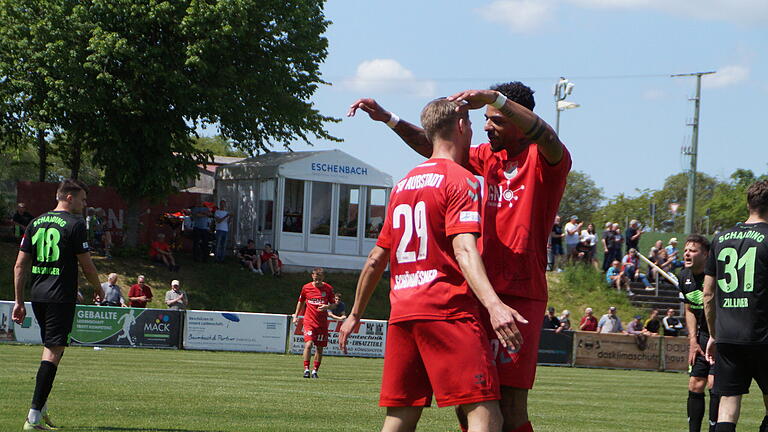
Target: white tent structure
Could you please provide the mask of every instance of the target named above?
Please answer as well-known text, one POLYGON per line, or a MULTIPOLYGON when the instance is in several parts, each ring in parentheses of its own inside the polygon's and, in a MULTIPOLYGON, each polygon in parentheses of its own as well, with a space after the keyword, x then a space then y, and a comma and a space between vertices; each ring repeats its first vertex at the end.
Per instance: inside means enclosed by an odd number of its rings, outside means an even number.
POLYGON ((230 240, 238 247, 246 244, 248 239, 255 240, 259 248, 270 242, 279 252, 284 265, 304 268, 318 266, 327 268, 360 270, 369 251, 374 246, 385 217, 387 203, 393 182, 391 176, 339 150, 298 152, 272 152, 216 168, 216 200, 226 199, 233 216, 230 225, 230 240))

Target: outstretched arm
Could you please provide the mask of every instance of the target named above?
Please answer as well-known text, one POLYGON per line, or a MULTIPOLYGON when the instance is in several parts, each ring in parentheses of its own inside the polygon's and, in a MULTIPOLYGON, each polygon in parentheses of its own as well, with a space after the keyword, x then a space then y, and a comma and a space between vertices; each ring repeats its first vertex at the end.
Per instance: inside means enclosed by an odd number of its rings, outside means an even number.
POLYGON ((432 151, 432 144, 427 138, 423 129, 413 124, 401 119, 390 112, 385 110, 373 98, 361 98, 354 102, 350 107, 347 116, 353 117, 359 108, 370 115, 368 116, 373 120, 387 123, 403 141, 411 147, 414 151, 427 158, 431 157, 432 151))

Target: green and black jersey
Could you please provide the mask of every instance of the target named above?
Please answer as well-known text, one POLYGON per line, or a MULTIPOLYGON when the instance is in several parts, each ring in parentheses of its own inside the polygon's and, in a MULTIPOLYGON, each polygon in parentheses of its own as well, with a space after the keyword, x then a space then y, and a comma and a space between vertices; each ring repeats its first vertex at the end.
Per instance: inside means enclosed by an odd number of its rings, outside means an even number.
POLYGON ((32 220, 28 226, 20 244, 21 251, 32 254, 32 290, 31 301, 46 303, 76 303, 78 283, 78 266, 77 255, 88 252, 87 233, 85 221, 81 216, 62 211, 50 211, 32 220))
POLYGON ((703 273, 696 275, 689 268, 685 268, 680 272, 679 283, 680 297, 683 302, 689 304, 690 308, 696 319, 698 334, 702 333, 709 334, 707 323, 704 315, 703 302, 703 281, 705 274, 703 273))
POLYGON ((718 234, 714 237, 705 272, 716 279, 715 293, 717 342, 743 344, 768 344, 768 224, 764 223, 747 224, 745 223, 718 234))

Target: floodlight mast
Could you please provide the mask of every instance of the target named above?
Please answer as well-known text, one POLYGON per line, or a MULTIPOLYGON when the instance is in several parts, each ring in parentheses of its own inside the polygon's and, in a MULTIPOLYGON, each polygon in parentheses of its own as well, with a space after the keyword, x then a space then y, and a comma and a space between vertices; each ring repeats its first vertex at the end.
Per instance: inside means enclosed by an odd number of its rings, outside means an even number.
POLYGON ((556 115, 556 125, 555 130, 559 137, 560 112, 566 109, 576 108, 580 105, 573 103, 568 104, 563 102, 567 96, 571 94, 575 85, 567 79, 561 76, 558 82, 555 86, 553 94, 555 99, 556 115))
POLYGON ((702 76, 716 73, 716 71, 709 71, 707 72, 701 72, 681 74, 674 74, 670 77, 679 77, 696 76, 697 80, 696 87, 696 96, 692 99, 694 102, 694 116, 693 121, 690 125, 693 130, 692 134, 691 149, 689 153, 691 157, 690 162, 690 168, 688 174, 688 183, 686 201, 686 208, 684 233, 689 234, 693 233, 693 229, 695 214, 695 202, 696 182, 697 162, 698 142, 699 116, 701 96, 701 82, 702 76))

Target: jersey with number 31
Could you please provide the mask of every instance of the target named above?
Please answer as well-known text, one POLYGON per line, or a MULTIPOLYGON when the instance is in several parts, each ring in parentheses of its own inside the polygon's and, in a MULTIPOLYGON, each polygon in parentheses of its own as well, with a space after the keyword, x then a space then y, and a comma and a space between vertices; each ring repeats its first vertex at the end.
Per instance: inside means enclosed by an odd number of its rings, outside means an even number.
POLYGON ((390 323, 411 320, 436 320, 455 319, 476 316, 478 309, 478 302, 466 283, 453 252, 452 236, 463 233, 480 233, 480 210, 479 181, 461 166, 447 159, 430 159, 412 170, 394 186, 390 196, 386 220, 376 245, 390 250, 391 289, 390 294, 391 310, 390 323))
POLYGON ((744 223, 714 236, 705 272, 707 276, 712 276, 715 280, 716 324, 717 342, 737 344, 768 344, 768 224, 762 223, 748 224, 744 223))
POLYGON ((31 301, 45 303, 76 303, 77 296, 78 278, 77 255, 88 252, 87 233, 85 222, 81 216, 75 215, 62 211, 50 211, 36 218, 30 222, 21 241, 20 250, 32 255, 32 290, 31 301))

